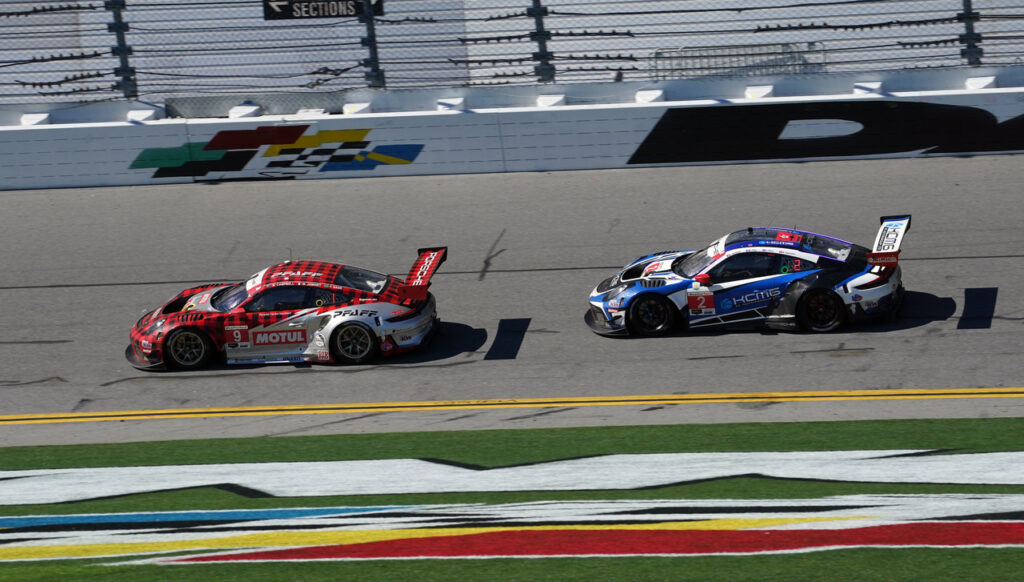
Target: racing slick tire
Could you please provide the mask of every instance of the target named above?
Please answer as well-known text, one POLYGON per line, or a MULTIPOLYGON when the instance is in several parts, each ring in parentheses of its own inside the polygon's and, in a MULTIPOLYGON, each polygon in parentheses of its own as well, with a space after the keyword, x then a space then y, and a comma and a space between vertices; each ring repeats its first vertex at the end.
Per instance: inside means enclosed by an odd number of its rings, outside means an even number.
POLYGON ((825 289, 811 289, 801 296, 797 309, 797 320, 800 327, 805 331, 821 333, 829 332, 838 329, 843 324, 845 313, 843 301, 834 293, 825 289))
POLYGON ((204 367, 212 358, 214 351, 213 343, 206 334, 193 329, 184 328, 173 331, 165 340, 163 346, 163 358, 166 365, 171 368, 182 370, 194 370, 204 367))
POLYGON ((677 320, 677 311, 673 303, 663 296, 651 294, 638 296, 632 302, 627 313, 627 325, 631 333, 642 336, 656 336, 665 335, 674 328, 677 320))
POLYGON ((330 347, 332 358, 338 362, 348 364, 363 364, 377 357, 380 351, 379 342, 375 334, 367 327, 358 323, 340 325, 331 336, 330 347))

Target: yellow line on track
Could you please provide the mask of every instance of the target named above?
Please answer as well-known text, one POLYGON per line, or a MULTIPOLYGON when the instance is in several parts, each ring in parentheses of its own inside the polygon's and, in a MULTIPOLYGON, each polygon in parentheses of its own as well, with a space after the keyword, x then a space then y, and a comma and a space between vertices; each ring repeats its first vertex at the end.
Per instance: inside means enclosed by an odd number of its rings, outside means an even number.
POLYGON ((468 400, 409 402, 357 403, 176 409, 67 413, 47 413, 0 415, 0 425, 114 421, 180 418, 368 413, 375 412, 426 412, 444 410, 532 408, 702 404, 723 403, 848 401, 930 399, 1001 398, 1024 398, 1024 387, 1009 388, 894 389, 830 391, 661 395, 468 400))

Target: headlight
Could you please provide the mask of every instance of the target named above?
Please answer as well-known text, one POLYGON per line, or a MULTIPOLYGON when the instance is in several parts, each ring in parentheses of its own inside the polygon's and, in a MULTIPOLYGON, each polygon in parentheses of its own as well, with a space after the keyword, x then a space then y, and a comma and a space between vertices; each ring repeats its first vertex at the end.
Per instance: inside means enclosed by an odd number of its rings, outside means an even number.
POLYGON ((597 293, 605 293, 614 287, 619 284, 619 276, 615 275, 602 281, 597 285, 596 290, 597 293))
POLYGON ((153 322, 144 330, 143 335, 151 335, 157 331, 163 324, 164 322, 163 318, 159 318, 153 322))
POLYGON ((621 307, 623 301, 617 297, 630 288, 630 284, 621 284, 609 290, 605 295, 604 300, 608 303, 608 307, 615 308, 621 307))

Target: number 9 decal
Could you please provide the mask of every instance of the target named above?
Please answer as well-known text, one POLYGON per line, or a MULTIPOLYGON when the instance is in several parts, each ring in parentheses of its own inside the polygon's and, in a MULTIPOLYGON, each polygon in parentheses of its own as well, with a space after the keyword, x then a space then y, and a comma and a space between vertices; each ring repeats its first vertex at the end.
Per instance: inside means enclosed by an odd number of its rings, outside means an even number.
POLYGON ((228 326, 224 328, 228 337, 227 341, 243 346, 249 342, 249 331, 247 327, 243 326, 228 326))

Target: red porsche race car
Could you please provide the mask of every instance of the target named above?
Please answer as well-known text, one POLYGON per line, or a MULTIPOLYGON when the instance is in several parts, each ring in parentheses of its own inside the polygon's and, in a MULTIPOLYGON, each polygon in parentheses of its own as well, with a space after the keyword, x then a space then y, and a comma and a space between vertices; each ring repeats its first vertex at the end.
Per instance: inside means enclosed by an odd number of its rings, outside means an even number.
POLYGON ((186 289, 160 307, 142 316, 132 328, 125 356, 133 366, 143 369, 167 368, 187 370, 201 368, 222 354, 228 364, 282 362, 367 363, 379 355, 393 355, 415 349, 430 339, 439 324, 433 295, 427 291, 432 276, 447 257, 447 247, 422 248, 404 280, 355 266, 321 261, 288 261, 265 268, 241 283, 212 284, 186 289))

